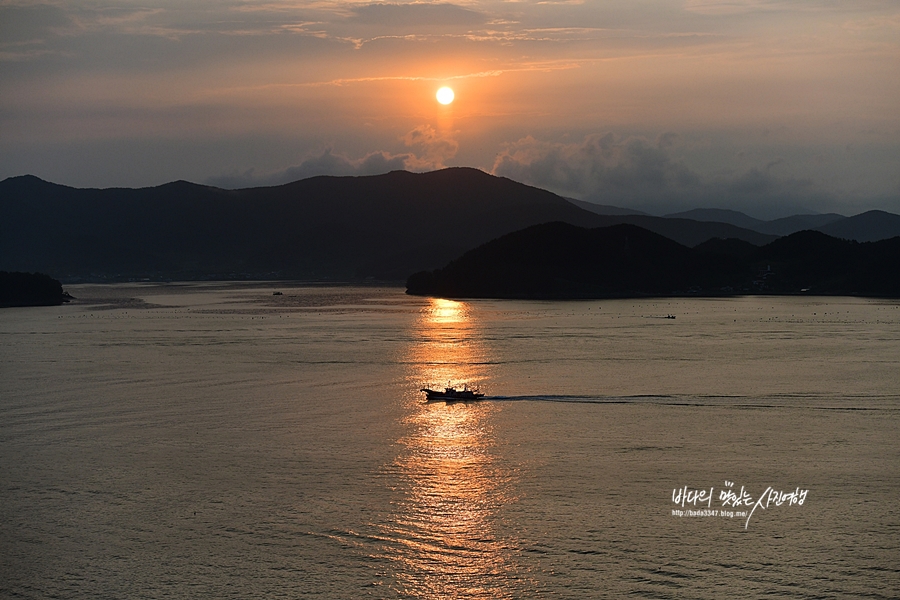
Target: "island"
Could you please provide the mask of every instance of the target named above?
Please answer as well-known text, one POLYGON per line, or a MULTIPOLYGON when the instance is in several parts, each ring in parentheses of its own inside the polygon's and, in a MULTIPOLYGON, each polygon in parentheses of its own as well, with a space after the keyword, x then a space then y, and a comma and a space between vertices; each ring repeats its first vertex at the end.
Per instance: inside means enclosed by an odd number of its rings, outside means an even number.
POLYGON ((45 274, 39 273, 11 272, 0 271, 0 307, 48 306, 64 304, 73 298, 63 290, 61 282, 45 274))
POLYGON ((498 238, 466 253, 440 269, 416 272, 407 279, 407 294, 447 297, 545 299, 706 296, 761 294, 855 295, 900 298, 900 237, 863 243, 835 238, 817 231, 801 231, 760 246, 733 239, 712 239, 691 248, 638 226, 625 224, 590 229, 559 222, 533 226, 498 238))

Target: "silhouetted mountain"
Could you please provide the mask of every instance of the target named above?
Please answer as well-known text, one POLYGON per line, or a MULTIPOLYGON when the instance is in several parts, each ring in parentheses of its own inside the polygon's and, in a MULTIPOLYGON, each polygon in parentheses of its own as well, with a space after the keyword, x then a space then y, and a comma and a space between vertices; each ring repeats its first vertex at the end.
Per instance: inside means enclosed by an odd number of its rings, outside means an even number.
POLYGON ((579 207, 599 215, 608 215, 612 216, 629 215, 647 215, 647 213, 638 210, 598 204, 586 201, 570 198, 565 199, 579 207))
POLYGON ((776 294, 858 295, 900 297, 900 238, 864 243, 836 239, 819 232, 803 231, 777 240, 760 248, 749 248, 745 242, 726 240, 711 241, 691 249, 638 227, 623 225, 589 230, 561 223, 538 225, 498 238, 461 256, 441 269, 416 273, 407 280, 407 293, 451 297, 548 298, 579 298, 748 294, 753 293, 776 294))
POLYGON ((696 246, 694 250, 714 254, 719 254, 744 259, 751 257, 757 251, 758 247, 743 240, 731 238, 726 239, 722 238, 714 238, 696 246))
POLYGON ((722 209, 696 209, 688 211, 666 215, 667 218, 685 218, 697 221, 725 223, 761 233, 778 236, 783 236, 804 230, 818 230, 834 237, 862 242, 880 240, 900 236, 900 216, 882 211, 871 211, 851 217, 845 217, 836 213, 795 215, 770 221, 761 221, 737 211, 722 209))
MULTIPOLYGON (((608 226, 625 223, 636 225, 669 238, 682 244, 692 247, 712 238, 732 238, 745 240, 755 245, 765 244, 775 239, 774 235, 766 234, 725 221, 721 221, 711 218, 705 219, 683 218, 673 214, 663 217, 652 216, 639 211, 603 205, 598 205, 583 201, 568 199, 578 206, 603 216, 603 225, 608 226)), ((736 211, 721 211, 742 216, 746 219, 756 221, 736 211)), ((698 214, 703 215, 707 209, 703 208, 698 214)), ((718 209, 708 209, 714 212, 718 209)))
POLYGON ((677 213, 666 214, 665 217, 670 218, 676 218, 689 219, 704 222, 714 222, 727 223, 739 227, 756 231, 762 231, 758 228, 766 222, 749 216, 741 212, 729 209, 707 208, 699 208, 691 210, 677 213))
POLYGON ((626 215, 613 217, 603 217, 605 226, 622 223, 635 225, 662 235, 683 245, 693 247, 712 238, 739 239, 749 242, 755 245, 762 245, 775 240, 777 236, 757 232, 735 226, 727 223, 711 222, 702 222, 690 219, 658 217, 638 215, 626 215))
POLYGON ((0 181, 0 269, 47 272, 66 280, 241 278, 345 278, 373 277, 400 280, 416 270, 432 269, 489 240, 535 224, 560 221, 590 228, 631 221, 691 247, 712 237, 741 238, 760 245, 774 238, 728 225, 645 216, 601 216, 579 208, 555 194, 467 168, 455 168, 420 174, 399 171, 371 177, 316 177, 281 186, 229 191, 180 181, 153 188, 133 189, 79 189, 48 183, 29 175, 0 181))
POLYGON ((835 213, 827 213, 825 214, 817 214, 795 215, 765 222, 752 229, 762 232, 781 236, 788 235, 802 230, 813 229, 847 218, 842 215, 835 213))
POLYGON ((469 252, 437 271, 416 273, 408 279, 408 293, 456 297, 541 298, 618 297, 683 294, 694 286, 705 289, 729 285, 738 271, 744 280, 752 276, 739 260, 726 255, 695 251, 660 235, 630 224, 621 224, 605 228, 587 229, 561 223, 551 223, 534 226, 499 238, 469 252))
POLYGON ((900 216, 880 210, 873 210, 861 214, 834 221, 814 228, 819 231, 835 237, 863 242, 875 241, 900 236, 900 216))
POLYGON ((68 301, 72 298, 63 291, 61 283, 45 274, 37 273, 8 272, 0 271, 0 307, 48 306, 61 304, 68 301))
POLYGON ((757 250, 753 257, 760 268, 764 262, 771 271, 767 284, 772 290, 783 293, 792 293, 799 289, 806 289, 809 293, 831 295, 858 295, 900 297, 900 237, 862 243, 851 240, 838 239, 817 231, 802 231, 778 240, 757 250))
POLYGON ((559 220, 590 226, 601 224, 600 217, 577 208, 557 195, 470 169, 450 169, 423 174, 400 172, 371 177, 316 177, 281 186, 230 191, 182 182, 144 189, 76 189, 47 183, 33 177, 13 178, 0 183, 0 268, 49 271, 63 277, 163 277, 180 278, 250 276, 260 277, 339 278, 374 276, 402 279, 416 269, 433 267, 496 236, 540 222, 559 220))

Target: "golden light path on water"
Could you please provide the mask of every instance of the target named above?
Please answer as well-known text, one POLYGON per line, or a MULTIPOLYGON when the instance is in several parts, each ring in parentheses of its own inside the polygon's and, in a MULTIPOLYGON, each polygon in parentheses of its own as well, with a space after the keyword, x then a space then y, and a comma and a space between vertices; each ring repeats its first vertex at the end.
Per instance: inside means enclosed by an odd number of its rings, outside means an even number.
MULTIPOLYGON (((388 557, 395 566, 395 580, 401 594, 429 599, 472 598, 511 598, 510 577, 515 570, 510 554, 515 544, 497 531, 499 508, 513 500, 509 495, 510 477, 494 460, 494 434, 491 423, 498 406, 491 403, 458 403, 428 402, 420 395, 406 399, 405 423, 410 433, 400 441, 401 452, 394 467, 399 470, 402 492, 387 527, 388 557)), ((407 380, 416 386, 473 383, 487 381, 486 351, 476 320, 465 303, 436 299, 423 309, 416 323, 416 339, 407 362, 410 366, 407 380)))

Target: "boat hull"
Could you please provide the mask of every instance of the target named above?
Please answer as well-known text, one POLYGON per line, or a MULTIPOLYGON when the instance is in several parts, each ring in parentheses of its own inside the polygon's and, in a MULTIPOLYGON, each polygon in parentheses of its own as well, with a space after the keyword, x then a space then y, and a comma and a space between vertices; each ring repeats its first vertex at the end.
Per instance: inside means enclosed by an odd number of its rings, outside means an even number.
POLYGON ((481 400, 485 395, 477 391, 465 389, 463 390, 456 390, 453 388, 447 388, 443 391, 433 390, 424 387, 421 391, 426 394, 426 399, 430 401, 474 401, 481 400))

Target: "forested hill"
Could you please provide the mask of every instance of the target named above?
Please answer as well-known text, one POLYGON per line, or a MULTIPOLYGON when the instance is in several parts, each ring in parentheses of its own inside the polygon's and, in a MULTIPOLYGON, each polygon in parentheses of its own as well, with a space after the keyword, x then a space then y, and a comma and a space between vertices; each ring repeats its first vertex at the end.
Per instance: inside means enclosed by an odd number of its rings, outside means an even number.
POLYGON ((563 223, 550 223, 531 227, 496 239, 465 254, 440 269, 415 273, 407 280, 408 293, 448 297, 541 298, 603 298, 616 297, 763 294, 855 295, 900 297, 900 237, 874 242, 861 243, 838 239, 813 231, 801 231, 758 248, 741 240, 711 240, 692 249, 639 227, 625 224, 603 228, 585 229, 563 223))
MULTIPOLYGON (((440 267, 461 254, 492 239, 535 224, 557 221, 587 227, 609 225, 634 216, 605 216, 589 212, 552 193, 468 168, 454 168, 418 174, 401 171, 366 177, 315 177, 280 186, 237 190, 226 190, 180 181, 156 187, 137 189, 79 189, 49 183, 28 175, 0 181, 0 269, 11 271, 39 271, 67 281, 106 281, 139 278, 164 279, 298 278, 303 279, 357 279, 370 277, 403 281, 412 272, 440 267)), ((643 216, 639 225, 693 246, 713 237, 735 237, 760 245, 775 238, 726 224, 643 216)))

